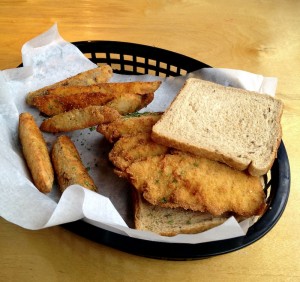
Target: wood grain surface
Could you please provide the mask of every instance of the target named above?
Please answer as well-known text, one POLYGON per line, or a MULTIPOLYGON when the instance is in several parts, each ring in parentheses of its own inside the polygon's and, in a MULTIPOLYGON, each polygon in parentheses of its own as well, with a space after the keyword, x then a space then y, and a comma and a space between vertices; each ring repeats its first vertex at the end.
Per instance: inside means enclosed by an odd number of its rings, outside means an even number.
POLYGON ((88 0, 84 1, 0 0, 0 70, 14 68, 21 63, 21 48, 25 42, 49 29, 54 23, 58 24, 59 32, 65 40, 71 41, 94 40, 111 40, 133 42, 168 49, 195 58, 215 67, 240 69, 278 78, 277 97, 283 100, 285 107, 282 119, 283 139, 289 156, 292 180, 290 197, 285 212, 276 226, 258 242, 236 252, 204 260, 174 262, 144 258, 125 253, 88 240, 59 227, 36 231, 27 230, 0 219, 0 281, 248 281, 300 281, 300 142, 300 0, 253 0, 249 1, 235 0, 210 0, 96 1, 88 0))

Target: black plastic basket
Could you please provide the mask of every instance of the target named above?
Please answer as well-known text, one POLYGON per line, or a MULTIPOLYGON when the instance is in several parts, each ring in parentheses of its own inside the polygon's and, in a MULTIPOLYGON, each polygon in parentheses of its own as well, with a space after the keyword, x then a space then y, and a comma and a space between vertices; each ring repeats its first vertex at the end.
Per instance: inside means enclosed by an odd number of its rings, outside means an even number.
MULTIPOLYGON (((234 251, 247 246, 259 239, 272 229, 282 215, 288 200, 290 185, 290 170, 288 158, 283 142, 281 142, 276 159, 270 172, 265 177, 265 190, 267 197, 268 209, 254 225, 248 230, 247 235, 237 238, 205 243, 194 244, 172 243, 166 243, 156 242, 132 238, 102 229, 89 224, 83 221, 79 221, 63 224, 65 228, 89 239, 126 252, 142 256, 164 259, 181 260, 206 258, 234 251)), ((107 64, 111 65, 115 73, 126 74, 150 74, 162 77, 184 75, 187 73, 209 66, 197 60, 177 53, 162 49, 133 43, 109 41, 87 41, 74 43, 91 61, 99 65, 103 64, 107 64)))

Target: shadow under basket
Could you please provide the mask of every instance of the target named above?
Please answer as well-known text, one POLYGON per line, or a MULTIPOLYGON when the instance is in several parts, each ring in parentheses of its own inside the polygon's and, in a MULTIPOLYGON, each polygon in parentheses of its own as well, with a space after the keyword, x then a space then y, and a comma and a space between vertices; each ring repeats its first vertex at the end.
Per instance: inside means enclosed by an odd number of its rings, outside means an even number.
MULTIPOLYGON (((157 242, 133 238, 122 235, 99 228, 87 223, 82 220, 61 225, 65 228, 79 235, 91 240, 125 252, 141 256, 161 259, 176 260, 188 260, 206 258, 227 253, 241 249, 253 243, 261 238, 274 227, 280 218, 284 210, 288 200, 290 188, 290 170, 288 156, 283 141, 282 141, 279 148, 277 157, 270 171, 264 177, 264 190, 266 194, 268 207, 266 211, 252 227, 250 227, 246 235, 241 237, 230 239, 204 243, 195 244, 173 243, 167 243, 157 242)), ((79 48, 84 55, 97 65, 108 64, 112 67, 115 73, 132 75, 149 74, 162 77, 177 76, 184 75, 190 72, 209 66, 199 61, 181 54, 158 48, 144 45, 124 42, 106 41, 85 41, 72 43, 79 48)))

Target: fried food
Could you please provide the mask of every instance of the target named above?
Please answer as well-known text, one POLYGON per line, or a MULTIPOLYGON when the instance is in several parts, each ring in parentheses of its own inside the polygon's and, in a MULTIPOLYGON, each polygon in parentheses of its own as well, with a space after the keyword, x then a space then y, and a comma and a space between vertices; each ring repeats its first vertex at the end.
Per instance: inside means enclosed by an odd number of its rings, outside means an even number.
POLYGON ((126 172, 132 184, 143 196, 150 204, 171 208, 183 207, 181 208, 197 211, 208 212, 215 216, 219 216, 226 212, 232 212, 241 216, 245 216, 260 215, 266 206, 265 201, 265 196, 260 178, 251 176, 243 172, 234 170, 223 164, 203 158, 180 152, 173 154, 168 154, 160 156, 151 156, 144 160, 140 161, 136 161, 127 168, 126 172))
POLYGON ((141 133, 134 136, 124 137, 120 138, 114 145, 112 149, 109 154, 109 159, 116 167, 120 172, 125 172, 126 168, 132 163, 138 160, 142 160, 147 158, 148 156, 152 156, 161 155, 166 153, 168 149, 167 147, 153 142, 150 137, 150 133, 141 133))
POLYGON ((22 147, 23 153, 27 164, 32 176, 35 185, 41 192, 45 193, 49 193, 52 189, 54 178, 54 174, 50 158, 46 144, 42 134, 39 129, 33 117, 30 113, 25 112, 19 115, 19 136, 22 147))
POLYGON ((136 113, 123 116, 119 119, 107 124, 102 124, 98 125, 97 130, 99 133, 103 134, 106 139, 111 143, 116 142, 119 138, 124 137, 133 136, 142 133, 151 132, 153 126, 160 118, 162 114, 156 112, 150 113, 136 113))
POLYGON ((112 77, 113 73, 112 68, 108 65, 103 65, 103 66, 86 71, 53 84, 29 93, 26 98, 26 102, 30 105, 34 105, 34 99, 35 97, 47 95, 48 93, 47 91, 52 88, 63 86, 86 86, 98 83, 108 82, 111 77, 112 77))
POLYGON ((150 93, 146 95, 126 94, 121 94, 110 102, 106 104, 105 105, 110 107, 116 110, 122 115, 126 115, 126 114, 135 112, 145 107, 152 101, 154 97, 154 93, 150 93))
POLYGON ((140 81, 134 81, 132 82, 121 82, 101 83, 85 86, 66 86, 56 87, 48 90, 48 95, 61 96, 66 96, 71 94, 90 93, 114 94, 118 94, 127 93, 143 95, 148 93, 152 93, 156 91, 161 84, 161 81, 144 82, 140 81))
POLYGON ((88 189, 93 191, 97 191, 97 188, 93 180, 88 173, 82 162, 79 154, 75 146, 69 137, 63 135, 58 137, 53 146, 51 154, 53 164, 54 168, 57 178, 60 190, 62 193, 69 185, 77 184, 82 186, 88 189))
POLYGON ((42 131, 55 133, 62 132, 66 132, 75 130, 82 129, 98 125, 98 124, 110 122, 120 117, 120 114, 115 110, 108 107, 102 106, 91 106, 81 109, 76 109, 63 113, 54 116, 42 122, 40 128, 42 131))
POLYGON ((46 95, 38 96, 33 99, 32 105, 39 109, 43 113, 49 116, 52 116, 69 110, 83 108, 92 105, 105 105, 110 102, 110 106, 118 110, 121 114, 125 114, 136 111, 144 107, 152 101, 154 97, 154 93, 160 85, 161 81, 155 81, 153 82, 133 82, 111 83, 104 83, 86 86, 64 86, 48 89, 46 95))

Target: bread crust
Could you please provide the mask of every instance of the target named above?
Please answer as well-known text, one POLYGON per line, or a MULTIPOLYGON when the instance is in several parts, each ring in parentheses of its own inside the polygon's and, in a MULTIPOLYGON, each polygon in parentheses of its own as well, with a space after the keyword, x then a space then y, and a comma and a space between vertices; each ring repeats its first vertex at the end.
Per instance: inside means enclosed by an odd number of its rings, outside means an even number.
MULTIPOLYGON (((270 155, 270 161, 268 165, 262 168, 260 168, 256 167, 252 161, 248 167, 248 169, 249 173, 254 176, 260 176, 266 174, 272 167, 276 158, 277 158, 277 154, 279 147, 281 143, 282 137, 282 128, 280 125, 279 130, 279 131, 277 134, 277 139, 272 151, 270 155)), ((282 115, 283 113, 283 107, 281 107, 281 109, 277 117, 277 121, 276 122, 280 124, 282 115)))

